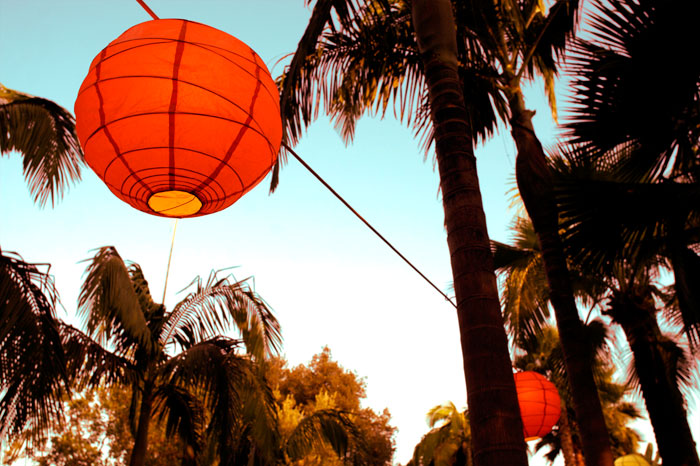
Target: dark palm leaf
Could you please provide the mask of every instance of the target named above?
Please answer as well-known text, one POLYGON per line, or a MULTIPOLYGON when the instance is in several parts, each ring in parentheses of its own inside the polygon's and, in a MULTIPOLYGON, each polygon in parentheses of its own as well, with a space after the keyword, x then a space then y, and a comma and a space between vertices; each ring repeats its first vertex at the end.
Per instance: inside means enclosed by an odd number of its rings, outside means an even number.
POLYGON ((104 385, 126 384, 137 380, 135 363, 129 359, 113 353, 104 348, 78 329, 61 322, 59 326, 67 362, 67 369, 69 377, 79 391, 85 388, 93 388, 104 385))
POLYGON ((303 418, 292 432, 285 445, 285 452, 291 461, 297 461, 311 452, 314 447, 327 443, 332 447, 336 454, 342 458, 347 453, 351 439, 358 438, 357 429, 347 413, 333 409, 326 409, 316 411, 310 415, 303 418))
POLYGON ((143 289, 133 283, 130 271, 114 247, 101 247, 90 261, 86 271, 87 276, 81 288, 78 305, 78 313, 86 323, 88 335, 102 345, 115 344, 117 348, 117 353, 123 355, 128 351, 134 351, 132 342, 136 342, 145 351, 154 351, 156 344, 149 328, 140 301, 144 299, 143 289))
POLYGON ((427 102, 420 61, 410 21, 410 10, 404 2, 393 2, 387 9, 378 3, 368 2, 354 19, 339 31, 326 33, 318 48, 319 55, 314 77, 320 84, 324 98, 325 110, 334 118, 343 138, 347 142, 352 139, 356 122, 366 111, 384 116, 389 104, 393 99, 395 116, 411 124, 417 109, 427 102))
MULTIPOLYGON (((350 21, 356 10, 356 0, 317 0, 307 27, 298 45, 295 53, 283 76, 277 81, 280 89, 280 107, 283 131, 283 141, 295 146, 303 130, 314 118, 317 111, 308 96, 314 94, 317 88, 310 75, 308 63, 315 54, 317 45, 324 30, 328 27, 335 30, 336 19, 342 24, 346 24, 350 21)), ((274 167, 271 185, 271 192, 278 185, 280 164, 285 162, 285 152, 281 151, 280 157, 274 167)))
POLYGON ((568 124, 573 142, 596 147, 593 155, 606 157, 611 149, 626 147, 630 154, 619 167, 620 171, 629 177, 653 177, 661 175, 668 167, 675 176, 691 168, 697 172, 697 146, 700 135, 698 121, 700 62, 686 57, 687 44, 696 43, 695 22, 700 13, 700 4, 696 2, 659 2, 651 0, 613 0, 609 2, 595 1, 597 11, 591 22, 594 41, 576 40, 571 71, 577 77, 574 84, 575 94, 573 98, 574 115, 568 124))
POLYGON ((199 276, 193 283, 195 289, 184 298, 165 318, 159 341, 164 345, 176 340, 184 349, 197 342, 212 338, 235 327, 240 331, 248 352, 260 360, 279 350, 281 343, 280 325, 266 304, 249 286, 246 281, 232 281, 227 277, 221 279, 213 272, 205 283, 199 276))
POLYGON ((201 433, 203 432, 204 416, 203 408, 197 397, 193 395, 191 387, 184 387, 171 383, 166 383, 159 386, 154 394, 155 402, 155 413, 160 422, 165 421, 166 435, 171 436, 177 435, 191 450, 193 456, 198 453, 202 445, 201 433))
MULTIPOLYGON (((562 221, 563 238, 574 262, 586 265, 591 271, 612 264, 613 260, 642 254, 651 255, 659 251, 670 240, 669 233, 674 228, 686 229, 688 219, 698 215, 696 206, 700 205, 700 190, 696 184, 670 182, 657 183, 641 182, 627 182, 615 171, 609 171, 606 162, 599 165, 590 163, 587 159, 590 152, 563 148, 564 157, 554 158, 557 181, 556 195, 562 221), (583 153, 583 157, 576 157, 583 153)), ((683 238, 676 235, 673 242, 681 240, 692 241, 692 231, 688 231, 683 238)))
POLYGON ((546 283, 539 245, 536 249, 525 249, 520 245, 513 247, 497 242, 492 242, 492 248, 497 272, 503 279, 501 298, 504 317, 509 333, 513 336, 523 333, 537 333, 547 322, 550 314, 548 309, 549 293, 546 283))
POLYGON ((69 112, 52 101, 11 90, 0 84, 0 156, 14 150, 23 154, 24 174, 35 201, 43 207, 50 198, 52 207, 56 199, 62 197, 69 183, 80 179, 80 167, 84 162, 82 151, 76 135, 74 118, 69 112))
MULTIPOLYGON (((700 345, 700 256, 691 248, 683 247, 683 243, 671 243, 671 261, 675 282, 673 288, 674 293, 672 298, 675 302, 675 307, 679 312, 680 322, 693 347, 700 345)), ((672 305, 668 309, 675 309, 672 305)))
POLYGON ((172 358, 162 366, 161 373, 168 376, 169 383, 181 387, 197 387, 201 392, 204 403, 212 418, 207 429, 209 435, 217 435, 219 452, 222 459, 230 458, 233 453, 241 450, 237 446, 242 440, 241 435, 244 425, 256 447, 256 451, 270 459, 275 456, 275 447, 278 435, 275 425, 274 398, 270 390, 260 378, 260 372, 250 359, 236 354, 236 349, 241 345, 239 341, 222 337, 218 337, 192 346, 179 355, 172 358))
POLYGON ((68 390, 64 355, 58 323, 55 317, 54 306, 58 298, 51 277, 39 270, 36 265, 26 263, 17 255, 0 254, 0 343, 0 436, 17 434, 24 430, 36 439, 61 420, 62 409, 61 400, 68 390))

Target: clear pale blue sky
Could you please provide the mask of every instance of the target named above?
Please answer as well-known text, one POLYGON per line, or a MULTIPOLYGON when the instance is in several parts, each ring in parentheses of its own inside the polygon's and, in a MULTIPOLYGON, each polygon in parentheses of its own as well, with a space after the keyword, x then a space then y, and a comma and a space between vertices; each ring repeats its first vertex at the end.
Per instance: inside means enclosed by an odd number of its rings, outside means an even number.
MULTIPOLYGON (((407 462, 415 444, 426 431, 425 414, 433 405, 451 400, 461 407, 466 401, 455 310, 362 225, 293 159, 282 171, 280 189, 269 197, 269 178, 227 210, 207 217, 180 220, 165 303, 170 307, 184 296, 177 293, 196 276, 231 266, 237 279, 254 276, 256 289, 273 308, 282 325, 285 354, 291 364, 306 362, 326 344, 340 363, 367 379, 368 405, 378 411, 387 406, 398 429, 396 461, 407 462)), ((326 118, 313 124, 296 151, 445 292, 451 280, 437 177, 430 158, 425 162, 411 131, 392 119, 365 118, 358 127, 354 144, 346 148, 326 118)), ((124 258, 142 264, 155 298, 162 296, 173 221, 141 213, 115 198, 89 169, 56 208, 39 209, 31 200, 21 173, 21 157, 0 158, 0 244, 5 251, 19 251, 27 261, 50 262, 65 309, 60 316, 72 321, 85 260, 93 248, 113 244, 124 258)), ((5 86, 54 100, 72 111, 77 91, 95 54, 130 26, 150 19, 135 0, 0 0, 0 80, 5 86)), ((293 52, 311 14, 301 0, 148 0, 149 5, 161 18, 176 17, 205 23, 236 36, 256 50, 276 78, 283 69, 276 61, 293 52)), ((515 151, 507 130, 476 151, 490 237, 508 242, 507 228, 514 213, 508 209, 515 151)), ((535 88, 528 91, 530 105, 538 110, 534 124, 545 145, 554 143, 555 132, 542 92, 535 88)))

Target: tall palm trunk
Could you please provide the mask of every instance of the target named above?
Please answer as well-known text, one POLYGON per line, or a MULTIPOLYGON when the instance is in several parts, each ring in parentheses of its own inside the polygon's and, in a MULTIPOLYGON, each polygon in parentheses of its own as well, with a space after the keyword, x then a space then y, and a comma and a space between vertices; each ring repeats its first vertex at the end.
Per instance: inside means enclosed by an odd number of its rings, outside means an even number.
POLYGON ((129 466, 142 466, 145 464, 148 442, 148 436, 152 410, 153 397, 151 384, 145 382, 139 412, 138 424, 136 433, 134 446, 130 460, 129 466))
POLYGON ((664 464, 683 466, 696 466, 700 465, 694 440, 688 423, 682 395, 676 383, 674 371, 675 362, 664 354, 664 337, 660 330, 655 316, 656 312, 652 296, 637 296, 621 294, 613 298, 608 312, 623 329, 633 354, 635 368, 644 400, 655 435, 658 450, 664 464))
POLYGON ((526 110, 522 93, 518 90, 512 93, 510 100, 512 134, 518 151, 516 162, 516 177, 519 191, 538 237, 541 246, 543 262, 550 292, 550 299, 554 309, 573 400, 573 405, 581 437, 584 455, 589 466, 612 466, 613 458, 606 426, 592 371, 590 350, 583 334, 583 325, 578 314, 561 241, 558 232, 558 215, 554 197, 552 177, 541 145, 535 134, 531 119, 534 112, 526 110))
POLYGON ((561 416, 558 424, 559 426, 559 433, 561 446, 561 450, 565 466, 579 466, 575 450, 567 408, 565 403, 562 399, 561 406, 561 416))
POLYGON ((455 26, 450 0, 413 0, 412 17, 421 54, 430 97, 431 111, 435 133, 437 161, 444 208, 448 247, 450 251, 465 372, 475 466, 527 465, 527 458, 521 420, 498 295, 497 286, 476 170, 476 162, 457 68, 455 26))

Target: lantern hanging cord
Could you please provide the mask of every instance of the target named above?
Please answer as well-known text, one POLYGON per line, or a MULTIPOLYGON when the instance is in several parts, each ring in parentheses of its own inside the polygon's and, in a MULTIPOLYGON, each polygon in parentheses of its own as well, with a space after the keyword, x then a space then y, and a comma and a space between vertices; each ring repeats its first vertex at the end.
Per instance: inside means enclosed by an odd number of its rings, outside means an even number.
POLYGON ((153 19, 156 20, 160 19, 151 9, 145 2, 144 0, 136 0, 153 19))
POLYGON ((382 235, 366 220, 315 171, 291 148, 283 141, 282 146, 290 153, 317 179, 360 220, 378 237, 408 265, 417 273, 433 288, 457 309, 456 304, 415 266, 400 252, 382 235))
POLYGON ((172 256, 174 245, 175 236, 178 222, 179 218, 176 218, 174 224, 173 232, 170 249, 166 272, 163 294, 162 304, 165 304, 165 299, 170 268, 172 256))

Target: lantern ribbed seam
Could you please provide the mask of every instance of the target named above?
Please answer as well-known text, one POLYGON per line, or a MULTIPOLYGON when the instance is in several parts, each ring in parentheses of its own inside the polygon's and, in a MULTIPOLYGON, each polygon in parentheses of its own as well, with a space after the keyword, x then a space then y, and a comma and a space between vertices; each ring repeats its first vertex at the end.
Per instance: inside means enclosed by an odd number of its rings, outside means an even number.
MULTIPOLYGON (((250 63, 254 64, 258 67, 257 61, 254 59, 252 60, 243 55, 215 45, 211 44, 187 41, 182 41, 186 44, 205 49, 210 52, 213 53, 237 67, 243 72, 253 77, 253 74, 238 63, 232 60, 225 55, 214 50, 213 49, 221 50, 241 58, 250 63)), ((161 42, 150 42, 123 49, 108 56, 105 56, 104 60, 108 60, 113 57, 125 52, 133 50, 137 48, 145 47, 173 42, 175 39, 171 38, 157 37, 147 37, 149 38, 126 39, 114 44, 109 44, 112 48, 118 45, 135 41, 152 40, 163 41, 161 42)), ((254 56, 255 57, 256 55, 253 50, 254 56)))
POLYGON ((182 24, 176 48, 173 66, 172 85, 172 90, 169 108, 169 169, 168 169, 170 185, 170 190, 175 189, 175 176, 174 172, 175 164, 175 152, 174 148, 175 140, 175 114, 177 102, 178 88, 178 79, 179 69, 184 49, 185 42, 184 42, 187 26, 186 20, 182 24))
MULTIPOLYGON (((186 44, 206 50, 214 54, 227 61, 245 73, 252 77, 259 76, 259 70, 260 66, 256 60, 257 54, 251 50, 253 56, 252 60, 242 55, 212 44, 186 41, 180 41, 186 44), (255 65, 256 69, 255 75, 230 58, 214 49, 222 50, 232 54, 246 61, 255 65)), ((163 42, 151 42, 124 49, 100 59, 100 62, 105 61, 120 54, 139 48, 154 45, 158 45, 173 42, 174 39, 168 38, 153 37, 148 39, 158 40, 163 42)), ((128 42, 147 39, 145 38, 129 39, 110 45, 113 47, 128 42)), ((267 87, 264 88, 270 98, 275 99, 280 98, 276 94, 272 95, 267 87)), ((156 78, 171 79, 171 77, 153 76, 134 76, 137 77, 151 77, 156 78)), ((89 86, 81 90, 80 94, 90 88, 89 86)), ((201 87, 219 96, 221 95, 208 89, 201 87)), ((109 79, 119 79, 120 77, 109 79)))
MULTIPOLYGON (((106 53, 106 49, 102 51, 100 61, 95 68, 96 76, 95 88, 99 103, 98 108, 100 119, 100 126, 103 128, 105 135, 115 151, 116 158, 120 160, 131 175, 135 178, 137 183, 139 183, 151 194, 153 194, 151 190, 134 171, 130 166, 127 161, 123 159, 121 152, 117 143, 111 134, 105 123, 106 118, 104 110, 104 102, 102 94, 99 87, 101 68, 102 60, 106 53)), ((106 170, 104 170, 102 175, 103 180, 105 178, 106 170)))
MULTIPOLYGON (((248 116, 228 150, 225 156, 220 163, 208 178, 211 179, 215 179, 221 171, 225 165, 227 165, 235 150, 239 144, 250 125, 253 120, 253 115, 254 107, 259 95, 262 84, 260 80, 260 67, 256 62, 255 73, 256 85, 249 109, 248 110, 248 116)), ((195 189, 195 194, 208 186, 209 181, 204 181, 200 186, 195 189)), ((257 59, 255 53, 251 50, 253 60, 257 59)), ((265 138, 269 142, 269 138, 265 138)))

